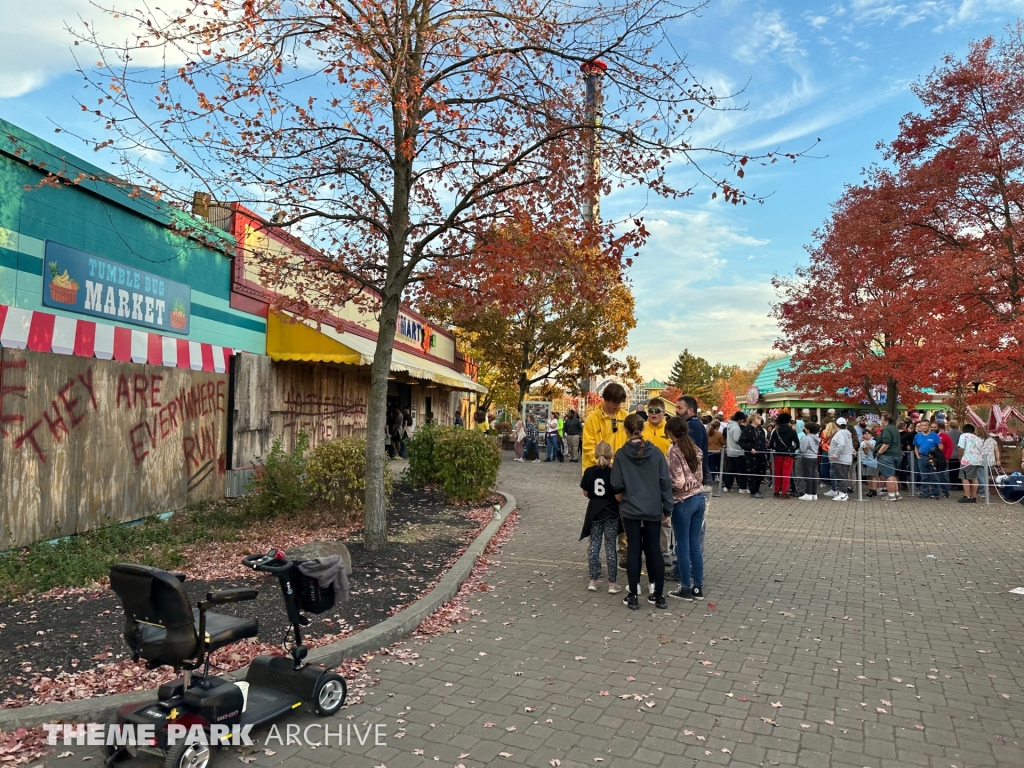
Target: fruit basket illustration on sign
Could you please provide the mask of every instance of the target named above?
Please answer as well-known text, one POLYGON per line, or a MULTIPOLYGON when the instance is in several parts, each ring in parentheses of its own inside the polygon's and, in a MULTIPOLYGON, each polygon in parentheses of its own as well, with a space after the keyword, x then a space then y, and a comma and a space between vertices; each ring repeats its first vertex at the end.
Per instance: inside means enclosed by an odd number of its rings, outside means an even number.
POLYGON ((187 316, 185 310, 185 305, 183 301, 176 299, 173 303, 173 307, 170 316, 170 323, 173 328, 181 330, 185 329, 187 324, 187 316))
POLYGON ((52 278, 49 284, 50 295, 53 301, 72 305, 76 304, 79 285, 76 280, 70 278, 67 268, 60 274, 57 261, 50 261, 48 265, 52 278))

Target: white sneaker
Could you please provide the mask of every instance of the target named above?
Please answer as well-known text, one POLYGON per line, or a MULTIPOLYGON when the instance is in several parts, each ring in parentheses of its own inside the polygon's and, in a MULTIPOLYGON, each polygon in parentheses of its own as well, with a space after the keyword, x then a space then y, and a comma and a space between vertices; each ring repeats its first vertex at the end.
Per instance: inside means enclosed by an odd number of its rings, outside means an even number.
POLYGON ((532 462, 535 463, 541 463, 541 461, 540 459, 536 459, 532 462))
POLYGON ((816 495, 808 494, 806 494, 806 493, 799 497, 799 500, 805 500, 807 501, 816 500, 816 495))
POLYGON ((837 492, 830 489, 823 494, 825 496, 833 497, 837 495, 837 492))
POLYGON ((608 587, 608 594, 617 594, 622 591, 622 587, 615 583, 610 583, 608 587))
POLYGON ((649 584, 649 594, 654 594, 655 590, 653 583, 649 584))
POLYGON ((739 489, 739 491, 738 492, 742 494, 748 494, 751 492, 747 489, 739 489))
POLYGON ((599 580, 590 580, 588 587, 588 591, 596 592, 599 588, 599 580))
POLYGON ((723 493, 726 493, 731 492, 731 489, 727 488, 723 486, 721 489, 722 494, 723 493))
POLYGON ((849 501, 849 496, 845 493, 839 493, 833 497, 832 501, 849 501))

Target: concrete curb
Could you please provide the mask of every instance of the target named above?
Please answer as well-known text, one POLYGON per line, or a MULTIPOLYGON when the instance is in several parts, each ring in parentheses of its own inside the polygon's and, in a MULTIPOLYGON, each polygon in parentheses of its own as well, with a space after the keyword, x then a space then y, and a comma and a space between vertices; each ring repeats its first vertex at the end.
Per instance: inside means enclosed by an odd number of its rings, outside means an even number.
MULTIPOLYGON (((313 649, 309 653, 307 661, 333 667, 348 659, 386 647, 410 634, 428 617, 444 604, 453 598, 511 511, 516 509, 516 499, 509 493, 497 492, 506 498, 498 517, 490 522, 431 591, 411 605, 377 625, 335 643, 313 649)), ((0 710, 0 730, 9 732, 17 728, 28 728, 46 723, 101 722, 113 721, 119 708, 127 704, 144 701, 151 696, 155 698, 156 690, 97 697, 80 700, 0 710)), ((236 680, 243 679, 248 668, 244 667, 223 675, 227 679, 236 680)))

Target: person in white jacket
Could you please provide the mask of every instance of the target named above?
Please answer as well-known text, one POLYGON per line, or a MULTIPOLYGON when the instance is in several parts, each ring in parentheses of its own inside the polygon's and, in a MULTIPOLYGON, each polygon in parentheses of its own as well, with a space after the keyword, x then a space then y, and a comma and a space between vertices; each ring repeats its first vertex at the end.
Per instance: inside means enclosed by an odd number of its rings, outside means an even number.
POLYGON ((849 497, 850 486, 849 481, 851 467, 853 460, 854 452, 852 436, 847 428, 847 420, 841 417, 836 420, 836 425, 840 428, 832 438, 829 448, 829 458, 835 476, 837 480, 837 494, 833 497, 833 501, 847 501, 849 497))

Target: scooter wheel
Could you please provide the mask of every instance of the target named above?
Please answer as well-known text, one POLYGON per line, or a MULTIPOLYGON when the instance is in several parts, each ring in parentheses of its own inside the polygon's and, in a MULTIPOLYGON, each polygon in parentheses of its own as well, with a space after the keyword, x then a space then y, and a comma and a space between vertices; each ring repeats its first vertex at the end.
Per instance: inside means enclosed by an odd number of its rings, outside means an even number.
POLYGON ((102 751, 107 765, 123 762, 134 756, 123 747, 108 744, 103 746, 102 751))
POLYGON ((208 768, 212 755, 210 746, 201 744, 177 744, 166 751, 164 763, 164 768, 208 768))
POLYGON ((333 672, 326 672, 319 677, 313 692, 313 708, 317 715, 324 716, 329 716, 338 712, 344 703, 347 695, 347 686, 343 677, 333 672))

